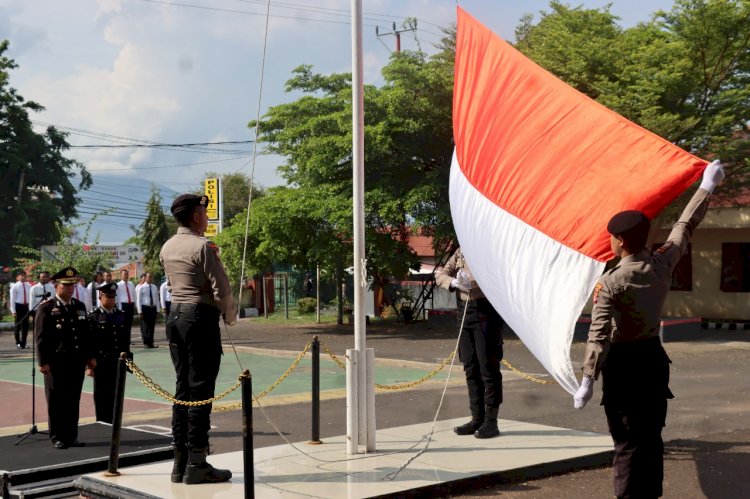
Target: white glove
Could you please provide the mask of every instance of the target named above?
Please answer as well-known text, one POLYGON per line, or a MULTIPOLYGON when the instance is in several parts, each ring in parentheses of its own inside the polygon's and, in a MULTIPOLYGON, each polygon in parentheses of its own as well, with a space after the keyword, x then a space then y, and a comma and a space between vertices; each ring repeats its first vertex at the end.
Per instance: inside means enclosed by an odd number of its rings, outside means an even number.
POLYGON ((582 380, 581 385, 577 391, 574 396, 574 409, 582 409, 588 402, 592 398, 593 394, 593 386, 594 382, 592 378, 588 376, 584 376, 582 380))
POLYGON ((703 178, 699 187, 711 193, 721 183, 725 176, 723 166, 719 160, 715 160, 708 165, 707 165, 703 173, 703 178))
POLYGON ((472 288, 472 283, 468 276, 463 270, 459 270, 456 278, 451 281, 451 287, 460 289, 465 292, 469 292, 472 288))

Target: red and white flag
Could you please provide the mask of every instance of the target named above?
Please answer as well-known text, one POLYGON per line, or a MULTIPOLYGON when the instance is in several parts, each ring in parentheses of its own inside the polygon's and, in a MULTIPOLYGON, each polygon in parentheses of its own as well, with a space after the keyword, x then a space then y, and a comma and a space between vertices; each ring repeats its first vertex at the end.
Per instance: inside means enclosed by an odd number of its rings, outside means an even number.
POLYGON ((450 177, 450 205, 458 240, 480 287, 497 310, 551 375, 572 395, 579 386, 569 358, 575 324, 607 260, 613 257, 605 225, 614 214, 625 209, 639 209, 652 218, 700 177, 706 163, 590 99, 531 61, 458 7, 453 114, 454 135, 456 146, 450 177))

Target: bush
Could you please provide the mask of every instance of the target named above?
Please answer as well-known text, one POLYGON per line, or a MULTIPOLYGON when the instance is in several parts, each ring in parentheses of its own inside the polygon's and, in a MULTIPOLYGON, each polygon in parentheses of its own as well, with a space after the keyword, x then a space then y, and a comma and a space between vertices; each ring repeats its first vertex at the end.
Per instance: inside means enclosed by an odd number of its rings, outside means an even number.
POLYGON ((316 308, 316 299, 312 297, 306 297, 298 299, 297 304, 297 312, 300 314, 304 314, 311 313, 315 312, 316 308))

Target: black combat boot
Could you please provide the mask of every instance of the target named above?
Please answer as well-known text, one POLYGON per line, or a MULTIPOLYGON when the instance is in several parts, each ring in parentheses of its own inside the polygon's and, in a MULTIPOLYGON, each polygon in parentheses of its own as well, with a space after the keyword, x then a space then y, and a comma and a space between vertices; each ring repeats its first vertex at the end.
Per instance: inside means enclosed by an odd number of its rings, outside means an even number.
POLYGON ((497 422, 498 408, 486 407, 484 421, 473 434, 477 438, 492 438, 500 435, 497 422))
POLYGON ((181 446, 173 445, 174 453, 174 460, 173 469, 171 475, 171 482, 176 483, 182 483, 188 460, 188 451, 187 447, 181 446))
POLYGON ((210 483, 215 483, 224 482, 230 480, 232 476, 231 471, 222 469, 215 468, 206 461, 207 452, 207 448, 195 448, 188 451, 188 462, 183 479, 183 483, 187 484, 210 483))
POLYGON ((484 418, 484 412, 480 407, 470 407, 472 415, 472 419, 468 422, 460 426, 454 427, 454 432, 458 435, 470 435, 474 434, 477 429, 482 425, 484 418))

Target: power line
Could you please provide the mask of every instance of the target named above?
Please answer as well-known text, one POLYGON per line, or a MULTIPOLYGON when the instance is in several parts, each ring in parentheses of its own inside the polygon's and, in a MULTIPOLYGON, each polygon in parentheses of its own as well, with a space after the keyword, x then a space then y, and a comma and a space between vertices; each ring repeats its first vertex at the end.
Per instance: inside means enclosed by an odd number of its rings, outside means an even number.
MULTIPOLYGON (((151 143, 147 144, 142 143, 122 144, 102 144, 80 145, 69 145, 70 148, 142 148, 181 147, 203 146, 233 144, 249 144, 255 142, 250 140, 244 141, 232 141, 210 142, 188 143, 167 143, 155 144, 151 143)), ((237 151, 225 150, 225 152, 236 152, 240 154, 247 154, 247 151, 237 151)), ((211 152, 219 152, 217 151, 211 150, 211 152)))

